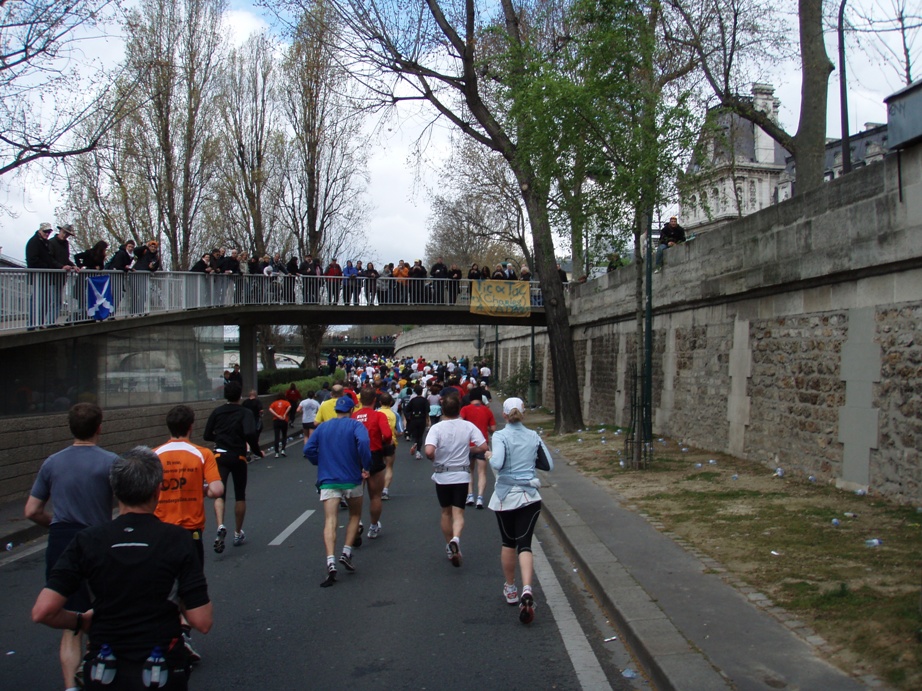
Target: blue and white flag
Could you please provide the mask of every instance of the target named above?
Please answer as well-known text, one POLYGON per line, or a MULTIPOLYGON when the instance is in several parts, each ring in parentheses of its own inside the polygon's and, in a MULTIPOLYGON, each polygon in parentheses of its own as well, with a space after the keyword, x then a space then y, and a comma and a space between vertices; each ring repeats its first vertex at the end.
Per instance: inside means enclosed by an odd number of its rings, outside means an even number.
POLYGON ((87 283, 87 310, 88 316, 96 320, 104 320, 110 317, 114 311, 111 281, 109 276, 89 276, 87 283))

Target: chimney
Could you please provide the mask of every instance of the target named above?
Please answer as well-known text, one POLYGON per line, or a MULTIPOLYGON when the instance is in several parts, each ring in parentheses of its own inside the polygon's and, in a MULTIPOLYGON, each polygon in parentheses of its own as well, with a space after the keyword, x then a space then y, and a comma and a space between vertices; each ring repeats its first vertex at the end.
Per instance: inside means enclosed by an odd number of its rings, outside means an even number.
MULTIPOLYGON (((763 111, 773 122, 777 117, 778 99, 773 98, 774 90, 773 86, 769 84, 754 83, 752 87, 753 104, 756 110, 763 111)), ((754 160, 758 163, 774 163, 774 141, 759 126, 754 126, 754 160)))

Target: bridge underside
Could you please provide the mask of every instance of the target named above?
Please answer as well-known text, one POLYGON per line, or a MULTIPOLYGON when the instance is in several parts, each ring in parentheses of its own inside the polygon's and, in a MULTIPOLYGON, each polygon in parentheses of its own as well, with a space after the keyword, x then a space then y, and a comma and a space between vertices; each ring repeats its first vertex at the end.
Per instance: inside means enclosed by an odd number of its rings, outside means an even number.
POLYGON ((424 305, 330 306, 324 305, 234 305, 228 306, 165 312, 140 317, 127 317, 99 322, 89 322, 32 331, 7 332, 0 335, 0 349, 36 345, 61 340, 141 328, 176 325, 214 326, 219 325, 257 326, 262 324, 285 325, 319 324, 336 325, 424 325, 504 325, 545 326, 545 315, 543 307, 533 307, 530 315, 489 316, 472 313, 468 306, 424 305))

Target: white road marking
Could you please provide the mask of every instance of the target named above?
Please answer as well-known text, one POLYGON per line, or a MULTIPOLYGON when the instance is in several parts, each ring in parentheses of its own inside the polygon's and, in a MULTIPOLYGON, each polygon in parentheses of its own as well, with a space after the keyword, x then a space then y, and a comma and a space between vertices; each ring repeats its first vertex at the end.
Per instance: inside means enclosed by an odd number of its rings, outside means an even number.
POLYGON ((8 556, 0 557, 0 566, 4 566, 31 555, 44 550, 46 546, 46 542, 44 539, 41 543, 21 549, 16 549, 8 556))
POLYGON ((312 510, 307 510, 293 522, 268 545, 271 546, 279 546, 316 511, 312 510))
POLYGON ((541 589, 556 622, 569 656, 572 662, 582 689, 595 691, 612 688, 564 593, 556 576, 547 559, 539 542, 535 538, 532 545, 536 572, 540 575, 541 589))

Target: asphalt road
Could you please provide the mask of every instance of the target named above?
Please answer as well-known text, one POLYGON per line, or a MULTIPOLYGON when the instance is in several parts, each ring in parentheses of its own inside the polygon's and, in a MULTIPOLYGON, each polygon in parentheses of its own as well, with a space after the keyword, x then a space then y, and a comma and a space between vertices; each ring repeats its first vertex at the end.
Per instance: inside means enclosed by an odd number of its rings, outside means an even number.
MULTIPOLYGON (((212 633, 194 638, 203 659, 192 676, 191 687, 199 689, 631 689, 650 688, 646 679, 631 678, 636 667, 544 521, 538 526, 536 551, 536 619, 529 627, 518 623, 518 610, 503 601, 497 524, 492 511, 468 509, 462 543, 464 566, 454 569, 445 556, 429 462, 412 459, 401 443, 390 501, 384 504, 382 537, 366 541, 355 553, 356 574, 339 571, 339 582, 332 588, 319 588, 325 574, 321 506, 314 487, 316 469, 300 456, 300 440, 289 445, 289 458, 266 458, 250 465, 246 544, 217 555, 206 542, 206 575, 216 612, 212 633)), ((56 650, 60 633, 30 623, 29 610, 43 582, 43 546, 40 542, 0 561, 0 689, 37 691, 61 689, 56 650)), ((208 536, 215 530, 213 513, 209 510, 208 536)), ((363 521, 369 523, 366 504, 363 521)))

